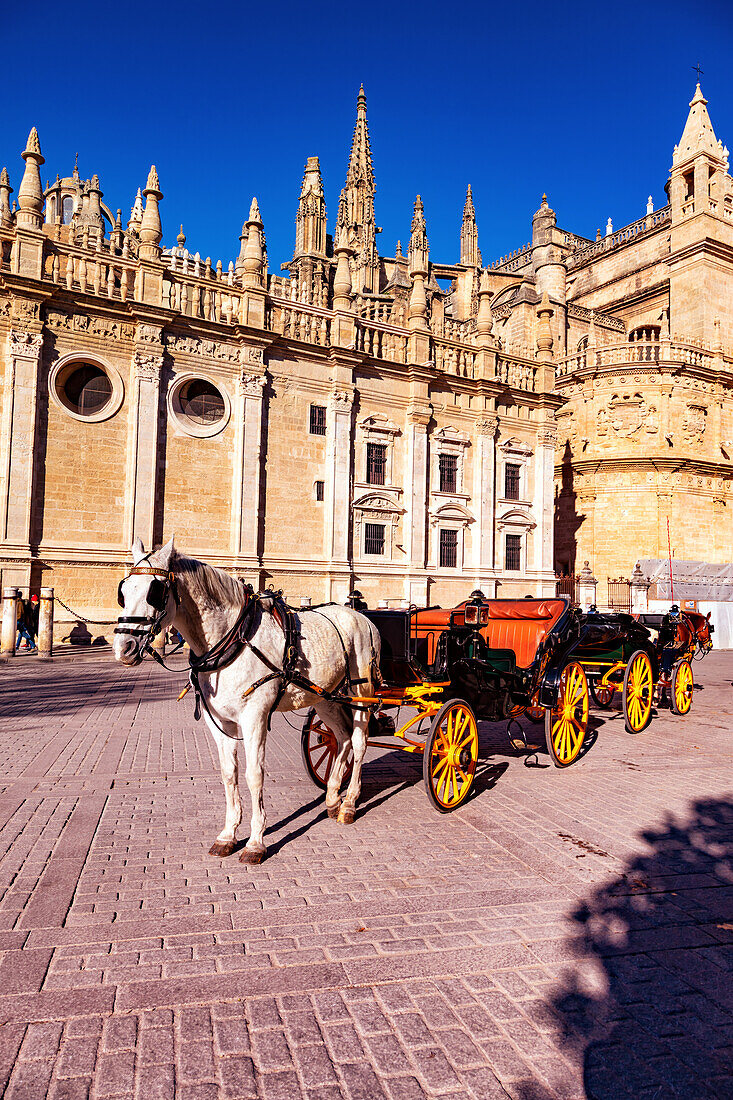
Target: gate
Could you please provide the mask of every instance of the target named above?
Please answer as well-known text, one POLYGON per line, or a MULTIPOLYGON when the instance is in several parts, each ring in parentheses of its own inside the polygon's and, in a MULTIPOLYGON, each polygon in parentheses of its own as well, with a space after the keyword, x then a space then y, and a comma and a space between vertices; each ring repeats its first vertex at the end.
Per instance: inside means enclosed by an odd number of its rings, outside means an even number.
POLYGON ((620 578, 612 580, 610 578, 607 585, 608 589, 608 606, 611 610, 631 612, 631 585, 630 581, 620 578))
POLYGON ((560 597, 568 597, 574 605, 579 603, 578 583, 578 578, 576 574, 567 574, 565 575, 556 575, 556 595, 560 597))

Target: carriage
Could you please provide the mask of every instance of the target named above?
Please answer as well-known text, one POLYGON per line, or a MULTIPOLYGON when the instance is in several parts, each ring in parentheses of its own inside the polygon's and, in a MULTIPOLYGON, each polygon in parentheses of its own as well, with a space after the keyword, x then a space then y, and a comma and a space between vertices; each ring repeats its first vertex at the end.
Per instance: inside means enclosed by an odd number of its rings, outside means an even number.
MULTIPOLYGON (((582 667, 572 654, 579 635, 579 614, 565 598, 488 599, 476 596, 451 610, 439 608, 363 611, 380 632, 382 689, 371 701, 375 709, 369 727, 369 745, 422 754, 424 780, 429 798, 439 812, 450 812, 463 803, 471 791, 478 757, 477 720, 496 721, 526 715, 544 721, 546 747, 556 767, 567 767, 580 756, 587 730, 589 706, 588 683, 582 667), (413 713, 399 725, 402 708, 409 708, 413 713)), ((337 752, 337 739, 311 709, 302 728, 301 747, 306 770, 316 785, 325 789, 337 752)))
MULTIPOLYGON (((704 653, 706 644, 676 608, 665 614, 642 613, 635 616, 616 612, 598 612, 594 607, 581 617, 581 636, 575 654, 587 674, 592 701, 603 710, 610 707, 616 692, 620 690, 626 730, 633 734, 642 732, 650 722, 654 705, 668 696, 671 711, 677 715, 685 715, 691 709, 694 683, 690 661, 698 645, 704 653)), ((709 625, 701 615, 703 624, 709 625)))

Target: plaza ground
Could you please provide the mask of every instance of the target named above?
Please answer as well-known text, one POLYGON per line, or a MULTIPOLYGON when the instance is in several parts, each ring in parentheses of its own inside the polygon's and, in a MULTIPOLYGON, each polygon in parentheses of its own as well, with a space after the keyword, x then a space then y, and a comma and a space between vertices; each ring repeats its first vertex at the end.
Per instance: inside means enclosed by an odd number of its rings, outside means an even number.
MULTIPOLYGON (((180 681, 148 663, 133 671, 115 665, 108 650, 65 653, 48 665, 24 656, 0 666, 0 1089, 9 1100, 52 1098, 355 1100, 599 1098, 729 1097, 733 1043, 731 857, 732 807, 733 653, 715 652, 694 667, 698 685, 691 714, 683 720, 663 710, 643 735, 629 737, 618 712, 593 712, 594 744, 572 769, 557 771, 542 751, 527 761, 509 747, 504 725, 481 725, 481 761, 474 798, 452 815, 439 816, 425 796, 420 759, 396 752, 369 752, 357 822, 343 827, 326 818, 321 797, 303 773, 298 733, 279 716, 267 740, 268 860, 258 868, 206 855, 223 822, 224 799, 213 745, 189 698, 176 704, 180 681)), ((249 803, 245 782, 242 840, 247 838, 249 803)))

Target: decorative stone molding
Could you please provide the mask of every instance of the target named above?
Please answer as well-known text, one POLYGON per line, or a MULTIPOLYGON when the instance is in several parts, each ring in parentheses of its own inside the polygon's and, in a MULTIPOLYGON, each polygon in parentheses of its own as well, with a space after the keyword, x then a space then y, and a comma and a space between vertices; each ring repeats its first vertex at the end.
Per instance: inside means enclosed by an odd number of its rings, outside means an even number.
POLYGON ((8 333, 8 340, 9 352, 11 356, 34 358, 39 357, 43 342, 43 334, 26 331, 20 331, 11 329, 8 333))
POLYGON ((353 392, 341 390, 336 390, 331 393, 329 399, 329 406, 337 413, 345 413, 350 412, 354 402, 354 396, 353 392))
POLYGON ((498 445, 498 449, 503 453, 506 458, 528 459, 534 453, 532 448, 529 444, 514 437, 511 437, 498 445))
POLYGON ((454 526, 466 527, 475 521, 475 516, 463 505, 456 501, 450 501, 435 509, 431 509, 429 516, 430 526, 434 528, 440 525, 445 526, 448 520, 448 526, 454 526))
POLYGON ((538 429, 537 436, 537 441, 539 445, 543 445, 550 446, 554 448, 557 444, 558 440, 558 433, 556 425, 545 424, 538 429))
POLYGON ((158 355, 151 354, 147 355, 136 352, 133 359, 133 367, 135 378, 140 381, 158 382, 160 379, 160 374, 163 364, 163 357, 158 355))
POLYGON ((433 414, 433 405, 429 402, 413 402, 408 408, 408 417, 411 423, 415 425, 427 428, 433 414))
POLYGON ((368 439, 378 440, 382 437, 394 437, 401 434, 400 429, 390 420, 379 414, 373 414, 365 417, 357 424, 360 429, 368 439))
POLYGON ((692 403, 688 403, 682 421, 682 433, 683 437, 687 443, 702 444, 705 433, 708 411, 707 406, 700 404, 692 403))
POLYGON ((75 314, 69 314, 55 310, 47 312, 46 321, 47 327, 53 331, 79 331, 114 339, 133 339, 135 335, 135 326, 129 323, 121 322, 108 317, 91 317, 87 315, 75 314))
POLYGON ((11 316, 16 320, 24 322, 29 322, 38 320, 40 315, 40 303, 36 300, 17 297, 12 298, 12 305, 11 316))
POLYGON ((497 528, 499 531, 510 530, 521 530, 522 532, 533 531, 537 525, 532 515, 527 511, 517 508, 512 508, 497 518, 497 528))
POLYGON ((620 437, 630 439, 639 438, 642 430, 649 434, 657 434, 659 427, 659 415, 655 404, 648 404, 641 393, 614 395, 610 402, 598 411, 596 421, 598 439, 607 439, 611 432, 620 437))
POLYGON ((148 323, 140 322, 137 327, 137 339, 143 342, 159 344, 162 343, 163 330, 161 326, 152 325, 148 323))
POLYGON ((494 437, 496 433, 499 424, 499 420, 498 416, 486 416, 478 418, 475 424, 476 430, 480 436, 487 437, 494 437))
POLYGON ((238 379, 238 384, 239 392, 242 397, 253 397, 262 398, 267 384, 267 376, 243 371, 238 379))
POLYGON ((248 362, 264 366, 264 349, 260 347, 248 347, 242 350, 246 352, 246 358, 248 362))

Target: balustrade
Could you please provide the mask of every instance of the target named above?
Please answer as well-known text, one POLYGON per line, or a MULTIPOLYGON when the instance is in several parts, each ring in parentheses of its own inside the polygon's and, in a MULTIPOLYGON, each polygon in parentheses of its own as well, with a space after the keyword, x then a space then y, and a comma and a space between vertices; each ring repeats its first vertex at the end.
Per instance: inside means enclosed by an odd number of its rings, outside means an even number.
POLYGON ((711 367, 714 356, 711 350, 702 348, 690 342, 675 339, 658 341, 637 341, 587 348, 581 352, 564 358, 556 364, 556 377, 565 377, 573 374, 577 371, 615 366, 632 366, 638 364, 668 362, 678 362, 690 366, 711 367))

